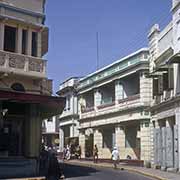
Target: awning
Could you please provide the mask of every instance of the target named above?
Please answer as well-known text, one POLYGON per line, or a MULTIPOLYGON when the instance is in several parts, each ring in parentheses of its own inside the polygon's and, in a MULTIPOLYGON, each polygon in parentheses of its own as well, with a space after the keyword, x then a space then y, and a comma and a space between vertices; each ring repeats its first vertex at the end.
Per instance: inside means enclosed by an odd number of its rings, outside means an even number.
POLYGON ((39 104, 40 109, 40 113, 41 117, 46 118, 52 117, 52 116, 56 115, 61 114, 65 106, 65 98, 53 96, 41 95, 26 93, 22 92, 18 92, 9 90, 10 91, 4 90, 0 90, 0 101, 13 102, 28 104, 39 104))
POLYGON ((178 53, 172 56, 172 57, 168 59, 167 64, 180 63, 180 53, 178 53))

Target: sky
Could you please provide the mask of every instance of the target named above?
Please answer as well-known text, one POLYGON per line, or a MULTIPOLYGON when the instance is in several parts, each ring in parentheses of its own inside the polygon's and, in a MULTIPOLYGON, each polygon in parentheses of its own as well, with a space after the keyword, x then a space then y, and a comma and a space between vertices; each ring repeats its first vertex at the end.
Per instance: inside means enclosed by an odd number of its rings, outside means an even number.
POLYGON ((82 77, 97 70, 97 66, 101 68, 143 47, 148 47, 148 42, 147 35, 153 24, 158 23, 161 29, 166 26, 171 19, 171 8, 172 0, 47 0, 46 7, 46 25, 50 28, 49 39, 49 51, 45 57, 48 61, 48 78, 53 79, 53 87, 54 95, 58 90, 60 82, 61 83, 65 80, 71 77, 82 77), (99 60, 97 64, 97 31, 98 33, 98 38, 99 60))

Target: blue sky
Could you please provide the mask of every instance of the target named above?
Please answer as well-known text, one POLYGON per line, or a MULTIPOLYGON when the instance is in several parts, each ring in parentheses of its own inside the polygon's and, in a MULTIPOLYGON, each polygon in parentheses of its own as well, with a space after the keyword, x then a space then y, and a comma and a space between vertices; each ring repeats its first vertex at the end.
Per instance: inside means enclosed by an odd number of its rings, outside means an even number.
POLYGON ((171 17, 171 12, 170 12, 172 0, 48 0, 46 6, 46 25, 50 28, 49 41, 49 51, 45 58, 48 58, 48 77, 54 80, 54 94, 58 89, 59 84, 66 79, 72 76, 84 76, 96 70, 97 64, 96 31, 99 35, 99 68, 103 67, 119 59, 124 56, 137 50, 142 47, 147 47, 147 36, 149 29, 153 24, 158 23, 160 24, 161 29, 170 21, 171 17))

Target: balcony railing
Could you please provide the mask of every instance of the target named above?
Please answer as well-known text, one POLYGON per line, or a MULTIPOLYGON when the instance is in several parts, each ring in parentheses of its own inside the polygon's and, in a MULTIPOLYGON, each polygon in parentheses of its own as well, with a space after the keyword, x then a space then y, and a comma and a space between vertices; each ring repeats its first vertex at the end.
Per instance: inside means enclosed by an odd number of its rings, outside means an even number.
POLYGON ((89 112, 94 111, 94 107, 86 107, 82 108, 81 112, 84 113, 85 113, 89 112))
POLYGON ((115 105, 115 101, 110 101, 112 102, 107 102, 102 104, 96 107, 99 109, 102 109, 108 107, 114 106, 115 105))
POLYGON ((45 77, 46 75, 46 60, 43 60, 40 58, 33 57, 25 55, 14 53, 4 51, 0 51, 0 67, 1 71, 8 72, 14 72, 17 74, 29 75, 34 76, 40 76, 45 77))
POLYGON ((133 95, 123 99, 118 100, 119 105, 121 103, 132 101, 139 99, 140 99, 140 94, 135 94, 137 95, 133 95))
POLYGON ((131 96, 124 99, 119 100, 118 103, 114 103, 116 102, 114 101, 104 104, 102 104, 96 107, 98 108, 96 110, 94 107, 88 108, 83 109, 82 113, 80 117, 80 119, 92 117, 96 116, 110 113, 114 112, 121 111, 125 110, 129 108, 133 108, 138 106, 142 106, 144 104, 141 102, 140 95, 141 94, 138 94, 131 96))
POLYGON ((171 90, 167 90, 163 91, 163 93, 164 94, 155 96, 155 101, 154 102, 155 104, 159 104, 163 102, 167 101, 174 97, 174 93, 172 88, 171 90))

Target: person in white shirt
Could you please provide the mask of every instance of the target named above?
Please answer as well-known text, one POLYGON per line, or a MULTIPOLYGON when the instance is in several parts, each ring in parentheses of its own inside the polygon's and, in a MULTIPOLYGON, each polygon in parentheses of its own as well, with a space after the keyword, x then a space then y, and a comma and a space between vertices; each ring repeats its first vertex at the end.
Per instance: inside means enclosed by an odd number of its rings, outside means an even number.
POLYGON ((112 157, 114 168, 115 169, 117 169, 117 165, 119 161, 119 153, 117 147, 114 147, 112 153, 112 157))

